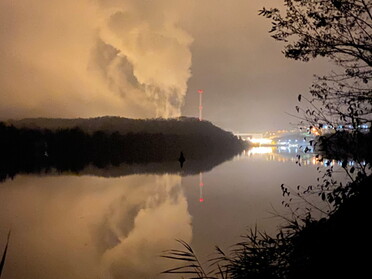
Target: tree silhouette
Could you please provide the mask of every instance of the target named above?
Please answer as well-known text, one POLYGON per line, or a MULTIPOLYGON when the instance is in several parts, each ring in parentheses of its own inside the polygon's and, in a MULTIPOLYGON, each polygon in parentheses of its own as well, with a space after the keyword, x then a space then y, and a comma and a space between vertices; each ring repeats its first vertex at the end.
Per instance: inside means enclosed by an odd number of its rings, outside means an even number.
MULTIPOLYGON (((274 39, 285 43, 284 53, 286 57, 297 60, 306 61, 318 57, 328 57, 339 66, 341 70, 322 77, 318 77, 312 86, 310 99, 305 98, 310 104, 308 108, 302 109, 296 106, 297 112, 302 111, 305 123, 322 128, 325 123, 336 128, 340 126, 350 125, 355 129, 360 129, 363 124, 371 124, 372 108, 372 95, 370 82, 372 74, 372 17, 371 13, 372 5, 372 0, 332 0, 328 1, 318 0, 311 1, 303 0, 285 0, 285 10, 283 14, 276 8, 267 9, 263 8, 259 13, 272 21, 270 33, 274 39)), ((299 102, 304 97, 300 95, 299 102)))

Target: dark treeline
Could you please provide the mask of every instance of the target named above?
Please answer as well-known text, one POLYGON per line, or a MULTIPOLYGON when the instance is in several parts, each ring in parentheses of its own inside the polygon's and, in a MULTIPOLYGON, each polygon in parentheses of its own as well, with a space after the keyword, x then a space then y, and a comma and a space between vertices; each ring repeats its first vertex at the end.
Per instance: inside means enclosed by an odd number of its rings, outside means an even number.
POLYGON ((146 133, 155 134, 159 133, 164 134, 185 135, 192 134, 212 134, 223 133, 227 134, 227 132, 207 121, 199 121, 199 119, 190 117, 184 117, 165 119, 161 118, 153 119, 134 119, 112 116, 101 116, 103 117, 87 118, 77 118, 73 119, 61 118, 29 118, 18 120, 8 120, 7 124, 12 125, 17 128, 47 129, 51 130, 66 129, 77 127, 81 128, 84 132, 93 133, 97 131, 101 131, 109 133, 118 132, 121 134, 134 133, 146 133))
POLYGON ((372 164, 372 150, 370 146, 372 142, 372 132, 370 131, 363 133, 359 131, 340 131, 333 134, 327 134, 317 138, 315 145, 317 152, 321 155, 326 158, 331 158, 336 160, 340 160, 344 161, 353 160, 361 162, 363 161, 368 164, 372 164))
POLYGON ((20 172, 31 173, 46 172, 50 170, 80 172, 86 165, 91 164, 99 168, 109 165, 117 166, 123 163, 141 163, 177 161, 181 151, 185 154, 187 160, 205 160, 209 158, 225 158, 238 153, 244 148, 244 144, 230 133, 214 129, 215 126, 211 125, 210 134, 202 134, 192 133, 182 135, 144 132, 121 134, 117 132, 110 132, 96 131, 92 133, 86 132, 79 128, 51 129, 44 129, 18 128, 0 122, 0 181, 12 176, 20 172))

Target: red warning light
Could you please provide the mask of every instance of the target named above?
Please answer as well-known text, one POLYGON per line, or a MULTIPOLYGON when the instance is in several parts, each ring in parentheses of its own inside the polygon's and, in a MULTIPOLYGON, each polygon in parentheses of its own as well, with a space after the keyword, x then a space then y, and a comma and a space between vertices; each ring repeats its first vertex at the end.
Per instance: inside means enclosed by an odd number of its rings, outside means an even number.
POLYGON ((202 182, 198 185, 203 186, 204 186, 203 182, 202 182))
POLYGON ((203 90, 201 89, 199 89, 198 92, 198 93, 202 94, 200 93, 203 93, 203 90))
POLYGON ((200 202, 204 202, 204 199, 202 198, 199 199, 200 202))

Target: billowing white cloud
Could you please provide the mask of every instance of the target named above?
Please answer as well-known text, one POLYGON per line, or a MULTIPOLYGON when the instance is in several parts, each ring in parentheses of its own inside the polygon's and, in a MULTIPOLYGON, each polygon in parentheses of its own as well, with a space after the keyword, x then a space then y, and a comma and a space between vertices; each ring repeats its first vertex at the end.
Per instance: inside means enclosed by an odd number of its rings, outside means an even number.
POLYGON ((0 2, 0 60, 2 65, 0 69, 0 117, 55 116, 74 117, 79 116, 118 115, 132 117, 178 116, 186 93, 187 81, 190 77, 191 53, 189 49, 192 39, 178 24, 181 13, 185 11, 187 4, 182 7, 171 0, 152 1, 138 0, 105 1, 77 0, 60 1, 56 0, 29 0, 19 1, 5 0, 0 2))

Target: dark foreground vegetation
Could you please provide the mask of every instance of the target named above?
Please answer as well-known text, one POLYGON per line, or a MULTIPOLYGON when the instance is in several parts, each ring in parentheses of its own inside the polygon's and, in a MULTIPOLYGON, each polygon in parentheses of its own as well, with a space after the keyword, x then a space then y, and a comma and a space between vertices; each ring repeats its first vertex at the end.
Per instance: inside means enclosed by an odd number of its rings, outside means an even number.
POLYGON ((372 142, 372 132, 362 132, 358 131, 350 132, 344 131, 340 131, 335 133, 323 135, 316 140, 315 147, 319 154, 326 158, 330 158, 341 161, 344 160, 352 160, 358 162, 363 162, 367 161, 371 162, 370 160, 372 157, 372 150, 371 146, 372 142))
MULTIPOLYGON (((86 123, 94 124, 104 119, 106 124, 111 124, 108 129, 101 125, 102 131, 97 131, 74 127, 48 129, 34 126, 31 128, 27 127, 17 128, 12 125, 0 123, 0 181, 12 176, 20 172, 27 173, 35 173, 46 172, 50 170, 80 172, 89 164, 101 168, 109 165, 118 166, 123 163, 130 164, 146 164, 156 162, 177 162, 181 151, 184 153, 187 161, 213 161, 217 164, 229 158, 242 151, 245 147, 244 143, 239 140, 231 134, 220 129, 208 122, 163 120, 143 120, 143 126, 152 127, 147 129, 137 130, 123 134, 115 130, 115 126, 109 121, 110 117, 86 120, 86 123)), ((125 124, 131 121, 124 119, 125 124)), ((53 119, 49 119, 49 123, 53 123, 53 119)), ((124 131, 122 126, 117 129, 124 131)), ((115 123, 119 118, 113 118, 115 123)), ((55 120, 56 125, 61 121, 55 120)))
POLYGON ((205 266, 200 263, 192 249, 188 244, 180 241, 185 249, 167 251, 163 257, 186 262, 164 272, 170 274, 179 274, 191 276, 183 278, 271 278, 275 279, 284 278, 364 278, 366 274, 370 274, 371 228, 368 223, 371 215, 370 203, 372 176, 368 177, 359 178, 344 188, 343 198, 336 202, 337 210, 332 211, 327 217, 316 220, 309 214, 301 218, 297 217, 287 221, 285 226, 279 230, 276 236, 269 235, 254 229, 249 232, 247 236, 243 237, 241 242, 234 245, 231 253, 227 254, 217 247, 216 253, 205 266))

